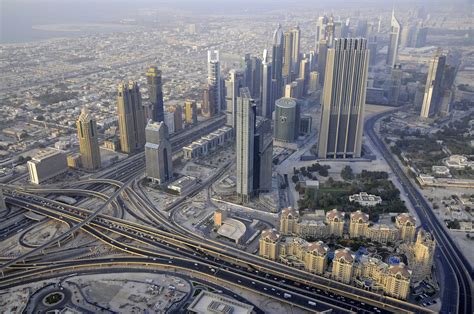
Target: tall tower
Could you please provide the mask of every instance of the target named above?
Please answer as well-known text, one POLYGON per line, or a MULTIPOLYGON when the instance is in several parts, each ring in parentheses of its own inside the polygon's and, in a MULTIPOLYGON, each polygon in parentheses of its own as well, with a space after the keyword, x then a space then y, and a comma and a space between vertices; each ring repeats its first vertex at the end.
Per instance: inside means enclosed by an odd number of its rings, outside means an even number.
POLYGON ((301 34, 299 26, 296 27, 284 33, 284 37, 283 68, 283 76, 285 80, 285 84, 290 83, 293 79, 297 77, 299 73, 300 49, 300 40, 301 34))
POLYGON ((172 150, 169 138, 168 128, 164 122, 157 122, 149 121, 146 128, 146 141, 145 147, 146 169, 146 176, 160 184, 168 182, 172 179, 173 174, 172 165, 172 150))
POLYGON ((193 100, 187 99, 185 102, 185 120, 187 124, 195 124, 198 122, 197 117, 197 109, 196 102, 193 100))
POLYGON ((254 140, 254 136, 256 116, 256 105, 250 96, 250 92, 248 88, 245 87, 240 89, 240 95, 237 101, 236 134, 236 139, 237 163, 236 167, 237 173, 237 196, 241 202, 246 203, 249 201, 253 194, 253 178, 254 140))
POLYGON ((237 99, 239 96, 240 87, 241 89, 244 85, 244 74, 240 71, 232 69, 229 73, 228 79, 225 81, 226 95, 225 99, 226 101, 226 125, 233 127, 235 133, 236 119, 237 103, 237 99))
POLYGON ((100 149, 99 151, 98 136, 96 122, 86 108, 83 108, 79 117, 77 121, 76 120, 77 131, 80 148, 81 162, 84 169, 94 170, 100 168, 101 164, 100 149))
POLYGON ((136 82, 130 81, 127 85, 122 83, 118 85, 117 108, 119 119, 120 140, 121 150, 125 153, 132 153, 141 150, 145 143, 145 116, 138 84, 136 82))
POLYGON ((164 120, 164 108, 162 86, 162 74, 160 70, 159 71, 157 67, 153 66, 148 69, 146 74, 150 100, 152 106, 151 113, 151 119, 156 122, 160 122, 164 120))
POLYGON ((219 53, 218 49, 213 51, 208 51, 208 77, 207 81, 209 88, 209 100, 210 116, 214 116, 220 113, 222 106, 221 102, 222 98, 221 93, 222 91, 219 53))
POLYGON ((292 65, 292 55, 293 33, 290 31, 288 31, 284 33, 283 40, 283 61, 282 74, 284 82, 285 85, 292 81, 291 75, 292 65))
POLYGON ((391 29, 389 37, 388 49, 386 63, 390 68, 393 68, 395 64, 397 57, 401 31, 402 26, 395 16, 394 10, 392 11, 391 24, 391 29))
POLYGON ((261 114, 262 116, 268 119, 272 118, 273 109, 275 100, 273 97, 274 95, 274 89, 276 89, 276 81, 272 81, 272 63, 268 61, 267 57, 267 50, 265 49, 263 53, 262 67, 261 80, 260 92, 261 114))
POLYGON ((0 188, 0 210, 6 210, 6 205, 5 198, 3 192, 2 188, 1 190, 0 188))
POLYGON ((423 100, 421 112, 420 114, 421 118, 429 118, 435 115, 439 112, 440 107, 440 103, 443 95, 443 73, 445 68, 446 62, 446 55, 441 55, 439 51, 438 51, 430 62, 428 71, 423 100))
POLYGON ((272 79, 276 87, 273 91, 273 99, 277 99, 277 98, 281 97, 283 88, 283 80, 282 76, 283 62, 283 33, 279 24, 273 35, 272 54, 272 62, 271 66, 272 70, 272 79))
POLYGON ((322 111, 318 154, 320 158, 348 158, 361 156, 363 125, 363 117, 366 94, 368 63, 369 56, 366 39, 344 38, 335 40, 335 44, 333 48, 328 49, 327 62, 322 101, 322 111))
POLYGON ((327 38, 327 32, 326 27, 329 20, 327 16, 325 15, 319 17, 316 26, 315 43, 316 51, 318 51, 319 47, 319 42, 324 39, 325 41, 327 38))

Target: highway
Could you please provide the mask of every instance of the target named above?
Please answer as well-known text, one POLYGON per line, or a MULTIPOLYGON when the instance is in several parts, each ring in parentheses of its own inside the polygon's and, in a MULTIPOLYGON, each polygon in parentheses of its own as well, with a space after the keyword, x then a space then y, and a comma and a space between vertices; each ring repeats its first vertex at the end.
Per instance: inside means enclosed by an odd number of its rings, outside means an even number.
MULTIPOLYGON (((88 233, 110 246, 127 254, 133 254, 131 258, 158 259, 168 255, 167 263, 193 271, 194 263, 215 269, 213 273, 215 280, 226 281, 229 276, 242 276, 234 284, 244 288, 248 288, 261 283, 268 286, 258 286, 258 291, 268 289, 273 297, 287 303, 294 302, 284 298, 281 294, 283 290, 276 291, 277 287, 285 290, 295 297, 295 305, 308 309, 308 300, 313 300, 320 304, 326 304, 337 311, 375 312, 406 312, 427 313, 431 311, 416 305, 351 286, 248 253, 227 245, 201 237, 177 226, 165 216, 160 213, 147 199, 140 195, 131 187, 137 177, 142 175, 144 166, 142 152, 129 158, 112 169, 108 169, 99 175, 87 181, 78 182, 79 192, 87 196, 87 192, 92 190, 90 197, 96 192, 115 187, 114 192, 101 207, 93 211, 57 202, 44 197, 30 194, 33 190, 26 190, 16 187, 7 187, 7 203, 73 225, 66 235, 81 230, 88 233), (116 217, 105 215, 101 212, 104 206, 112 203, 121 193, 125 194, 135 210, 142 209, 141 214, 153 224, 133 223, 116 217), (186 259, 192 260, 193 264, 185 263, 186 259), (185 264, 172 264, 179 260, 185 264), (116 241, 118 237, 128 241, 116 241)), ((48 243, 17 258, 6 261, 0 268, 2 272, 2 284, 16 285, 24 279, 38 278, 46 267, 58 266, 66 261, 49 262, 48 266, 38 263, 39 252, 53 243, 48 243), (36 259, 36 266, 30 266, 32 258, 36 259)), ((198 193, 202 188, 206 188, 213 181, 210 180, 191 193, 198 193)), ((191 140, 190 135, 182 136, 175 141, 191 140)), ((55 270, 58 276, 63 267, 55 270)), ((216 178, 221 174, 217 172, 212 178, 216 178)))
MULTIPOLYGON (((200 259, 199 255, 204 254, 205 258, 212 256, 219 259, 218 263, 214 267, 225 266, 237 273, 243 270, 242 263, 249 265, 261 276, 265 277, 274 278, 270 281, 274 286, 286 281, 286 288, 294 291, 298 285, 305 286, 309 289, 318 289, 329 294, 329 298, 344 298, 343 305, 350 308, 359 303, 362 308, 369 307, 366 311, 377 305, 381 310, 384 305, 393 311, 404 309, 408 312, 429 312, 427 310, 405 302, 383 296, 343 284, 318 276, 312 276, 308 279, 308 273, 274 262, 262 259, 257 263, 258 258, 254 256, 250 261, 239 250, 236 254, 232 254, 198 241, 193 241, 175 234, 142 226, 138 224, 134 224, 112 217, 105 217, 101 214, 87 227, 96 226, 119 234, 134 240, 139 240, 156 247, 163 247, 163 241, 167 243, 165 248, 174 250, 177 255, 186 255, 190 248, 194 248, 192 259, 200 259), (339 290, 344 287, 346 291, 339 290), (161 242, 156 240, 161 237, 161 242), (100 219, 105 219, 102 223, 100 219)), ((41 214, 58 219, 72 218, 78 220, 85 219, 80 214, 73 215, 68 211, 56 209, 45 209, 43 203, 28 199, 23 201, 26 208, 32 209, 41 214)), ((150 256, 154 252, 140 248, 135 248, 121 243, 119 248, 124 251, 142 256, 150 256)), ((120 245, 111 239, 98 236, 99 238, 114 246, 120 245)), ((12 202, 17 206, 21 204, 17 196, 12 202)), ((322 298, 320 294, 314 298, 322 298)), ((247 270, 246 275, 250 276, 247 270)))
POLYGON ((389 114, 391 112, 386 112, 370 117, 365 123, 365 133, 371 140, 384 157, 399 181, 413 206, 421 222, 422 227, 432 233, 437 242, 437 250, 440 254, 441 265, 447 279, 443 284, 444 294, 442 300, 443 304, 442 313, 464 313, 469 314, 473 313, 472 287, 473 271, 469 263, 449 234, 446 229, 438 219, 428 203, 402 168, 389 151, 385 145, 375 132, 374 127, 376 121, 389 114))

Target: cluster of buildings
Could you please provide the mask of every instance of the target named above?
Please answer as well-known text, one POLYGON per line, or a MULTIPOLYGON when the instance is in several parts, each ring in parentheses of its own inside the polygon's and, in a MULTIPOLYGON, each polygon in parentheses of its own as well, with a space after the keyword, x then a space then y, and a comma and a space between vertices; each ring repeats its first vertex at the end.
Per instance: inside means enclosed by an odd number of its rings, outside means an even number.
MULTIPOLYGON (((416 227, 414 217, 407 214, 402 214, 396 217, 395 232, 389 240, 394 241, 401 241, 399 252, 407 256, 408 266, 403 263, 397 258, 392 258, 385 263, 379 258, 371 256, 366 252, 352 252, 349 248, 337 249, 332 252, 324 241, 309 242, 303 238, 314 238, 315 232, 310 235, 301 233, 301 225, 305 224, 305 220, 300 220, 298 212, 288 207, 282 213, 280 219, 280 231, 269 229, 263 231, 259 241, 259 256, 278 261, 305 270, 311 273, 328 277, 347 284, 354 284, 362 288, 377 291, 381 291, 387 295, 401 299, 406 299, 410 290, 410 286, 430 276, 432 267, 435 247, 435 242, 430 234, 422 230, 418 232, 415 240, 416 227)), ((368 225, 368 215, 361 212, 356 212, 351 214, 348 237, 371 237, 372 241, 383 241, 384 236, 373 236, 368 225)), ((330 236, 340 237, 344 235, 344 214, 335 210, 326 213, 325 229, 322 238, 330 236)), ((315 226, 320 229, 323 225, 315 226)), ((376 230, 381 230, 380 226, 376 230)))
POLYGON ((214 151, 219 147, 223 147, 227 143, 233 139, 233 129, 227 126, 224 126, 209 134, 196 141, 195 141, 188 145, 183 147, 183 153, 185 159, 190 160, 197 158, 206 156, 210 153, 214 151))
POLYGON ((369 221, 369 215, 360 211, 350 213, 350 217, 347 223, 344 213, 335 209, 327 212, 324 216, 320 214, 310 215, 312 214, 300 215, 298 211, 290 207, 282 210, 279 223, 279 230, 282 235, 290 235, 305 238, 319 238, 323 239, 332 237, 337 238, 341 238, 346 235, 350 238, 364 238, 371 241, 385 244, 399 242, 413 242, 415 237, 416 229, 416 221, 413 216, 404 213, 397 216, 394 225, 379 224, 375 224, 369 221))

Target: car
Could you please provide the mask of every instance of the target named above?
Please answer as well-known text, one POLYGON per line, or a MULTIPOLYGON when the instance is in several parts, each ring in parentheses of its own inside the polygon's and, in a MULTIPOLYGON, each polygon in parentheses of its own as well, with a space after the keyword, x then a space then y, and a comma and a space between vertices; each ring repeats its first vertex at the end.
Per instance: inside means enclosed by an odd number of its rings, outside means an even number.
POLYGON ((254 285, 257 284, 253 281, 251 282, 253 286, 254 285))

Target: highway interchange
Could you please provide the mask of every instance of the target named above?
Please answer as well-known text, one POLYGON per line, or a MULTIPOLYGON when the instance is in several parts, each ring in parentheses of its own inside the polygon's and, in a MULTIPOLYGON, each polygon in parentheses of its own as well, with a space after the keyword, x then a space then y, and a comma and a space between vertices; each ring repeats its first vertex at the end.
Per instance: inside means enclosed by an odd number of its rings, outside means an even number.
MULTIPOLYGON (((59 237, 16 258, 4 260, 0 268, 2 276, 0 290, 38 280, 64 276, 71 273, 86 272, 98 267, 108 271, 126 268, 177 270, 218 283, 225 283, 252 291, 310 311, 324 311, 330 309, 340 312, 411 312, 422 313, 431 311, 413 304, 340 283, 252 255, 221 243, 202 238, 197 234, 192 234, 181 228, 155 208, 137 187, 135 179, 142 175, 144 168, 143 153, 131 157, 89 180, 77 182, 74 188, 81 200, 91 197, 101 198, 106 202, 93 211, 80 207, 80 202, 75 206, 67 205, 47 198, 47 196, 62 191, 44 191, 32 189, 22 189, 15 186, 4 186, 7 203, 71 225, 70 229, 59 237), (45 249, 70 239, 69 235, 77 232, 86 232, 114 249, 122 251, 125 255, 111 258, 80 258, 43 262, 45 249), (102 213, 110 203, 134 215, 141 223, 135 223, 102 213), (284 298, 285 293, 291 294, 291 298, 284 298), (105 194, 112 189, 114 194, 105 194), (129 239, 124 242, 116 239, 129 239)), ((440 229, 434 229, 434 234, 441 248, 443 261, 452 268, 459 287, 457 302, 452 302, 450 311, 458 309, 458 313, 470 313, 472 270, 467 271, 455 248, 448 244, 450 239, 440 229), (462 278, 463 271, 469 277, 462 278)), ((429 215, 416 191, 397 164, 391 164, 389 157, 384 155, 401 182, 415 206, 423 225, 429 230, 437 228, 429 215)), ((172 140, 173 147, 177 150, 188 142, 200 137, 200 132, 194 132, 193 136, 183 133, 172 140)), ((366 133, 382 153, 386 154, 373 131, 373 124, 379 117, 370 118, 366 124, 366 133)), ((219 127, 224 122, 220 120, 202 129, 206 131, 219 127)), ((201 189, 207 187, 211 181, 201 185, 201 189)), ((217 179, 221 173, 216 173, 212 179, 217 179)))

